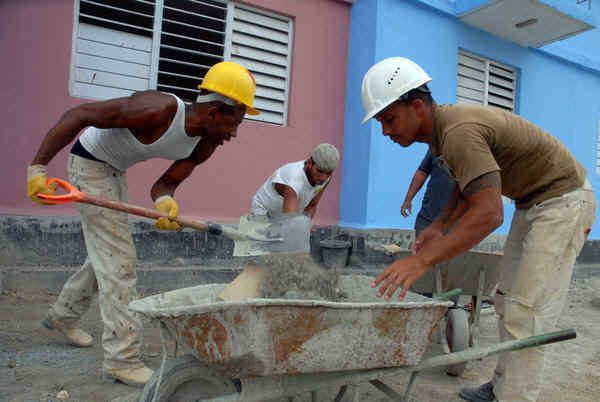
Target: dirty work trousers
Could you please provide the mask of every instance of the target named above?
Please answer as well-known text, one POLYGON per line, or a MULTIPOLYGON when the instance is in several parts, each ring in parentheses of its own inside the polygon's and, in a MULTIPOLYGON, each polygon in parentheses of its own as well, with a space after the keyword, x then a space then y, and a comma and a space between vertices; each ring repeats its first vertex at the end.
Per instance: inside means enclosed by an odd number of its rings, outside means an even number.
MULTIPOLYGON (((565 304, 575 260, 581 250, 595 219, 596 203, 593 191, 587 180, 583 188, 542 202, 526 210, 516 210, 505 246, 503 259, 501 263, 500 280, 495 302, 497 312, 499 316, 499 333, 501 341, 518 339, 557 330, 555 325, 565 304)), ((545 347, 534 347, 515 352, 501 354, 493 377, 494 391, 499 401, 537 401, 543 372, 545 347)))
MULTIPOLYGON (((140 359, 142 323, 135 313, 128 310, 128 303, 136 298, 136 254, 131 235, 128 228, 128 217, 125 213, 81 203, 78 203, 86 249, 88 255, 82 267, 67 280, 56 302, 49 312, 53 317, 68 326, 75 326, 77 321, 88 309, 93 295, 98 294, 99 307, 104 326, 102 341, 104 352, 103 368, 106 370, 124 368, 136 368, 144 366, 140 359)), ((127 201, 127 185, 125 173, 106 164, 70 154, 68 165, 68 173, 70 182, 79 189, 89 194, 120 201, 127 201)))

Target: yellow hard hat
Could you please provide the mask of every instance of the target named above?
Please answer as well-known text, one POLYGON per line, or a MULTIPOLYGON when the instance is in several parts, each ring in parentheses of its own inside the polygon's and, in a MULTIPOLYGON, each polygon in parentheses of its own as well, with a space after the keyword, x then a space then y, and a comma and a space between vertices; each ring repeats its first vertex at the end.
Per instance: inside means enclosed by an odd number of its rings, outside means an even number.
POLYGON ((260 112, 252 107, 255 95, 256 83, 254 78, 248 70, 241 65, 234 62, 224 61, 216 64, 211 67, 206 74, 202 82, 198 87, 200 89, 205 89, 223 95, 240 103, 246 106, 246 113, 252 115, 258 115, 260 112))

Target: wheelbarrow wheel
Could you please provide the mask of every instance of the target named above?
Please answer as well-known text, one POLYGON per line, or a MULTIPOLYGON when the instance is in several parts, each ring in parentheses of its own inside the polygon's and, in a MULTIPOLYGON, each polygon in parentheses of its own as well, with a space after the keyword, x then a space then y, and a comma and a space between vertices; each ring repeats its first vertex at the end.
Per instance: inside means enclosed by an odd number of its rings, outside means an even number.
MULTIPOLYGON (((214 370, 204 365, 192 355, 187 355, 166 361, 155 402, 183 402, 202 401, 205 399, 237 393, 237 390, 232 379, 214 374, 214 370)), ((151 379, 147 382, 141 395, 140 402, 152 402, 154 399, 155 391, 158 380, 160 370, 156 370, 151 379)))
MULTIPOLYGON (((465 350, 469 348, 470 330, 468 315, 466 311, 461 308, 452 308, 448 310, 446 318, 446 335, 450 352, 457 352, 465 350)), ((462 363, 454 364, 446 367, 446 374, 452 376, 458 376, 463 373, 467 366, 468 362, 464 362, 462 363)))

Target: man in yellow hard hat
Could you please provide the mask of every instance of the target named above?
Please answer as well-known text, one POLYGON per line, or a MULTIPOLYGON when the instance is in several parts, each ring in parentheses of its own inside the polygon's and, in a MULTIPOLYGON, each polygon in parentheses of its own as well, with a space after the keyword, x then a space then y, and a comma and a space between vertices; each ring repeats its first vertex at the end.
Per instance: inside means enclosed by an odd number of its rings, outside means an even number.
MULTIPOLYGON (((502 195, 514 200, 516 208, 499 270, 500 278, 495 301, 500 339, 504 341, 518 339, 553 331, 565 302, 576 257, 581 250, 594 222, 596 207, 595 197, 584 168, 561 142, 550 134, 528 121, 508 111, 493 107, 464 105, 436 105, 427 84, 431 79, 419 65, 406 58, 392 57, 375 64, 363 77, 362 98, 366 113, 363 123, 373 117, 381 124, 383 135, 405 148, 416 142, 427 143, 431 152, 440 162, 457 184, 446 208, 414 241, 413 255, 393 262, 374 282, 373 287, 380 287, 376 295, 389 299, 401 286, 400 297, 404 296, 411 285, 432 266, 467 251, 503 223, 502 195)), ((514 401, 536 401, 539 391, 539 381, 544 365, 544 348, 531 348, 524 350, 500 354, 492 381, 478 387, 461 389, 460 397, 471 402, 514 401)))
MULTIPOLYGON (((204 78, 196 101, 188 106, 177 96, 152 90, 135 93, 128 97, 83 104, 66 111, 44 138, 28 169, 27 176, 27 197, 41 204, 46 204, 37 194, 53 194, 55 189, 47 185, 46 167, 56 154, 74 140, 80 131, 85 129, 71 148, 68 165, 69 181, 81 190, 89 194, 119 201, 127 201, 126 170, 134 164, 153 158, 161 158, 175 161, 152 186, 150 193, 157 210, 168 213, 169 218, 157 218, 156 227, 165 230, 179 230, 180 226, 173 220, 178 214, 178 204, 172 197, 178 185, 190 175, 196 166, 209 159, 217 147, 237 136, 237 129, 246 114, 259 114, 253 107, 256 84, 250 72, 240 65, 232 62, 220 62, 209 69, 204 78)), ((92 297, 97 291, 104 327, 102 341, 104 352, 103 369, 106 377, 142 387, 154 373, 140 359, 142 323, 136 315, 128 310, 128 303, 136 297, 136 254, 126 214, 85 204, 78 204, 88 257, 82 267, 67 280, 56 302, 49 310, 43 322, 45 328, 58 330, 74 345, 84 347, 92 345, 93 338, 76 324, 88 307, 92 297)))

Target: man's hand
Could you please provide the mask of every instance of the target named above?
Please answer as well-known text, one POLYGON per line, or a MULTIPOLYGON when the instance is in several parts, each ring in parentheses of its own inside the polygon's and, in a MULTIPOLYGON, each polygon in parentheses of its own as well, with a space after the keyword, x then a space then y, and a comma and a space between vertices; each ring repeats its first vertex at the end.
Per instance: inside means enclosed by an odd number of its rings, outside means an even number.
POLYGON ((443 236, 443 232, 433 224, 421 231, 419 235, 413 244, 412 249, 412 254, 414 255, 418 253, 424 246, 430 243, 439 240, 443 236))
POLYGON ((401 207, 401 213, 403 217, 407 217, 411 214, 412 210, 411 201, 407 199, 403 202, 403 203, 401 207))
POLYGON ((170 216, 168 218, 164 217, 158 218, 155 223, 155 227, 162 230, 178 231, 182 228, 178 223, 172 220, 178 216, 179 212, 179 208, 177 203, 172 197, 168 195, 164 195, 155 200, 155 207, 157 210, 168 214, 170 216))
POLYGON ((44 165, 32 165, 28 167, 27 174, 27 197, 37 203, 43 205, 53 205, 37 197, 36 194, 41 193, 41 194, 54 195, 55 191, 58 186, 58 183, 54 183, 49 186, 47 184, 47 167, 44 165))
POLYGON ((391 265, 382 273, 377 277, 372 285, 373 289, 381 285, 377 293, 377 297, 385 296, 386 301, 390 299, 398 288, 402 288, 397 300, 402 300, 410 287, 415 281, 425 274, 428 267, 422 259, 417 255, 413 255, 408 257, 398 260, 391 265))

